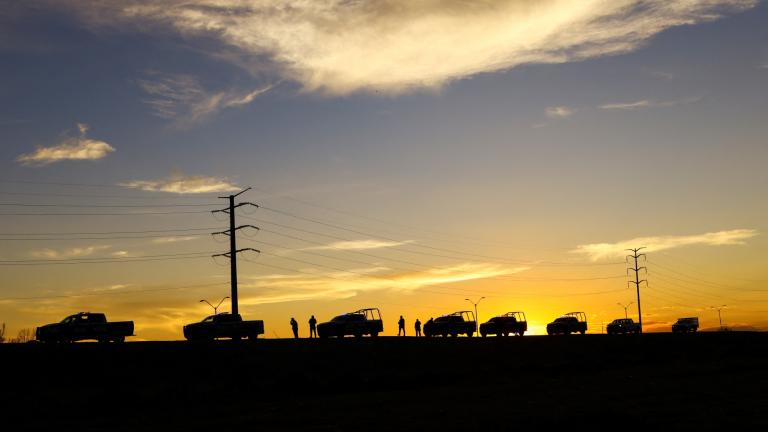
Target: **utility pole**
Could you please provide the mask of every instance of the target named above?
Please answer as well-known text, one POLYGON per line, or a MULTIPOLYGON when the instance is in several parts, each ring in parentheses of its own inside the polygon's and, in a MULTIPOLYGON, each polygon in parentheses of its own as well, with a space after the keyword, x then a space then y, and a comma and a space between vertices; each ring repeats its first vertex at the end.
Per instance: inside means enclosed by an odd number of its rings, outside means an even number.
POLYGON ((627 269, 627 272, 633 271, 635 275, 635 281, 628 281, 628 284, 634 284, 636 288, 637 296, 638 318, 639 325, 640 329, 640 333, 642 333, 642 316, 641 312, 640 289, 640 284, 648 280, 639 280, 639 274, 640 270, 645 270, 647 274, 647 267, 638 267, 638 259, 642 256, 645 260, 647 256, 643 253, 639 253, 640 250, 645 249, 645 247, 642 247, 634 249, 626 249, 633 254, 627 255, 626 259, 632 258, 634 261, 634 266, 627 269))
POLYGON ((230 259, 231 284, 231 314, 239 314, 238 308, 237 277, 237 254, 244 251, 252 251, 260 254, 260 251, 252 248, 247 248, 237 249, 236 240, 236 232, 241 229, 250 227, 258 230, 259 228, 252 225, 246 225, 236 226, 235 209, 245 205, 250 205, 258 208, 259 206, 253 203, 245 202, 235 204, 235 198, 251 189, 249 187, 235 194, 218 198, 229 200, 229 205, 226 209, 213 210, 212 213, 225 213, 229 215, 229 229, 224 231, 212 233, 212 235, 222 234, 230 236, 230 252, 212 255, 213 257, 222 256, 226 257, 230 259))
POLYGON ((468 298, 464 299, 474 305, 475 319, 475 326, 476 324, 475 332, 479 334, 479 321, 477 309, 477 305, 486 297, 482 297, 475 302, 474 302, 468 298))
POLYGON ((629 302, 629 303, 625 305, 621 303, 616 303, 620 306, 624 308, 625 314, 625 319, 629 318, 628 317, 628 313, 627 311, 630 305, 631 305, 635 302, 629 302))
POLYGON ((724 328, 722 323, 721 312, 722 309, 727 307, 727 305, 722 305, 720 306, 711 306, 710 309, 714 309, 717 310, 718 314, 719 321, 720 331, 724 331, 724 328))

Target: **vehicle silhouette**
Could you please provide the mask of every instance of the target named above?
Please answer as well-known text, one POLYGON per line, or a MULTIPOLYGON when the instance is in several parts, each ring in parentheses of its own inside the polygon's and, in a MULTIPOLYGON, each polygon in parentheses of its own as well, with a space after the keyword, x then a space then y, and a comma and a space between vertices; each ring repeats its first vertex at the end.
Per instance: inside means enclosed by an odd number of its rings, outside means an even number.
POLYGON ((264 323, 260 320, 244 321, 240 314, 219 313, 219 314, 208 316, 200 322, 188 324, 183 327, 183 332, 186 339, 190 341, 211 341, 218 338, 230 338, 236 340, 243 338, 247 338, 254 341, 259 335, 264 334, 264 323))
POLYGON ((548 335, 552 335, 561 334, 568 335, 572 333, 577 333, 585 334, 587 330, 587 321, 585 313, 581 312, 570 312, 563 315, 547 325, 547 331, 548 335))
POLYGON ((492 318, 479 326, 479 332, 482 337, 486 337, 487 335, 506 336, 510 334, 522 336, 527 330, 527 321, 524 312, 516 312, 509 312, 492 318))
POLYGON ((697 332, 699 326, 699 322, 698 317, 688 317, 686 318, 679 318, 676 323, 672 325, 672 333, 693 333, 697 332))
POLYGON ((465 334, 469 337, 473 337, 476 327, 475 314, 471 311, 459 311, 447 315, 441 316, 424 324, 423 331, 425 337, 431 337, 439 335, 445 337, 449 335, 455 337, 461 334, 465 334))
POLYGON ((378 308, 367 308, 340 315, 335 317, 330 321, 316 325, 319 338, 335 337, 340 338, 349 335, 360 337, 367 335, 374 337, 378 336, 383 330, 383 324, 380 312, 378 308))
POLYGON ((626 318, 621 319, 616 319, 609 324, 606 328, 607 335, 620 334, 626 334, 630 333, 639 334, 641 329, 639 323, 635 323, 632 319, 626 318))
POLYGON ((110 342, 116 342, 121 343, 125 341, 125 337, 133 336, 134 326, 133 321, 117 322, 108 322, 104 313, 81 312, 67 317, 59 323, 47 324, 36 329, 36 339, 41 342, 60 343, 69 343, 84 340, 96 340, 103 343, 110 342))

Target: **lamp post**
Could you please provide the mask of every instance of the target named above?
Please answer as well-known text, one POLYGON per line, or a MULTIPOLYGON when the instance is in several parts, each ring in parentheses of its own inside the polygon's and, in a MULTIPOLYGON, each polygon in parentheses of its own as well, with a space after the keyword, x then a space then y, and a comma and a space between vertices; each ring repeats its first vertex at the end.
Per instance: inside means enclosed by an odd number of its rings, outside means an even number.
POLYGON ((226 297, 222 298, 216 306, 214 306, 209 302, 206 300, 200 300, 201 303, 205 303, 207 304, 214 309, 214 316, 215 314, 216 316, 218 307, 223 303, 223 301, 230 298, 229 296, 224 296, 226 297))
POLYGON ((478 313, 477 310, 477 305, 486 297, 481 297, 475 302, 467 298, 465 300, 469 302, 474 306, 475 318, 475 323, 476 327, 475 329, 475 333, 479 333, 478 327, 479 323, 478 313))
POLYGON ((628 312, 627 314, 628 307, 634 303, 635 302, 631 302, 625 305, 621 303, 616 303, 620 306, 624 308, 625 312, 625 319, 629 318, 628 317, 628 312))
POLYGON ((710 309, 712 309, 717 310, 718 314, 720 330, 721 331, 725 330, 722 323, 721 312, 722 309, 727 307, 727 305, 723 305, 719 306, 711 306, 710 309))

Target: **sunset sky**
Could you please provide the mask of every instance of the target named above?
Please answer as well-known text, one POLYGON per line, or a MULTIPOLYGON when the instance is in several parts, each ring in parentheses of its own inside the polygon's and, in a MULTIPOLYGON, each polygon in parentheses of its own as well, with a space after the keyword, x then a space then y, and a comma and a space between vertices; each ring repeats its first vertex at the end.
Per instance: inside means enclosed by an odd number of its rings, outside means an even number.
POLYGON ((677 317, 699 316, 703 330, 719 326, 715 306, 722 306, 723 323, 734 329, 768 329, 768 42, 768 3, 754 0, 500 0, 496 1, 190 0, 182 1, 0 0, 0 318, 12 335, 79 311, 105 312, 111 320, 135 320, 137 339, 182 339, 181 327, 212 312, 200 299, 216 302, 229 293, 228 260, 210 256, 228 250, 227 239, 208 234, 228 227, 225 216, 210 212, 226 204, 219 196, 254 187, 239 198, 262 206, 240 208, 237 222, 262 228, 240 231, 239 246, 262 250, 240 254, 240 310, 245 319, 264 319, 267 337, 288 337, 290 317, 299 320, 303 337, 311 313, 321 321, 364 307, 380 307, 388 334, 396 334, 398 315, 404 315, 410 333, 413 322, 472 307, 465 299, 486 298, 479 304, 480 320, 515 309, 526 312, 533 335, 561 313, 584 310, 592 333, 625 312, 619 304, 637 301, 626 270, 625 248, 645 247, 648 286, 641 286, 644 328, 666 332, 677 317))

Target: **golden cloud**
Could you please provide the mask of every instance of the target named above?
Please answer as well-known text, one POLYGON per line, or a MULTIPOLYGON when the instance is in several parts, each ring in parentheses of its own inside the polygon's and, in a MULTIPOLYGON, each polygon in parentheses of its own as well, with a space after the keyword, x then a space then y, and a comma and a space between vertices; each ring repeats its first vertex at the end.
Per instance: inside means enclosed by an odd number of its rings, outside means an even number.
POLYGON ((181 194, 215 193, 220 192, 230 192, 239 190, 239 187, 225 179, 221 178, 205 176, 188 176, 181 174, 176 174, 165 179, 151 180, 138 180, 121 183, 120 186, 154 192, 165 192, 181 194))
POLYGON ((351 297, 362 291, 382 290, 413 291, 423 287, 489 278, 522 272, 529 269, 528 267, 508 267, 496 264, 480 263, 466 263, 454 266, 437 267, 423 271, 387 276, 376 275, 382 268, 352 270, 348 272, 319 272, 315 274, 308 274, 308 269, 301 274, 289 275, 281 274, 244 278, 247 282, 240 284, 244 289, 258 291, 258 295, 248 294, 246 290, 241 296, 240 304, 251 305, 313 299, 334 299, 351 297))
POLYGON ((713 246, 732 245, 741 245, 745 244, 744 240, 757 236, 758 232, 752 229, 737 229, 685 236, 663 236, 641 237, 614 243, 600 243, 581 245, 571 252, 587 255, 593 261, 612 258, 623 257, 627 254, 627 249, 641 247, 645 247, 644 252, 655 252, 684 246, 703 245, 713 246))
POLYGON ((557 63, 630 52, 668 28, 714 20, 726 13, 743 10, 755 6, 758 0, 499 0, 495 1, 435 0, 370 0, 366 1, 328 0, 170 0, 166 1, 134 0, 71 0, 68 7, 75 7, 90 24, 107 27, 123 24, 138 24, 136 28, 174 29, 186 37, 205 37, 217 39, 235 62, 258 73, 264 73, 266 60, 281 77, 297 81, 307 90, 336 94, 346 94, 361 90, 395 93, 418 88, 436 88, 449 82, 482 73, 506 70, 522 64, 557 63))
POLYGON ((84 124, 78 124, 77 126, 80 133, 78 137, 68 138, 53 146, 49 147, 39 147, 34 152, 18 156, 16 160, 24 165, 35 166, 43 166, 62 161, 69 160, 97 160, 106 157, 110 152, 114 152, 115 148, 103 141, 91 139, 86 137, 88 126, 84 124))

